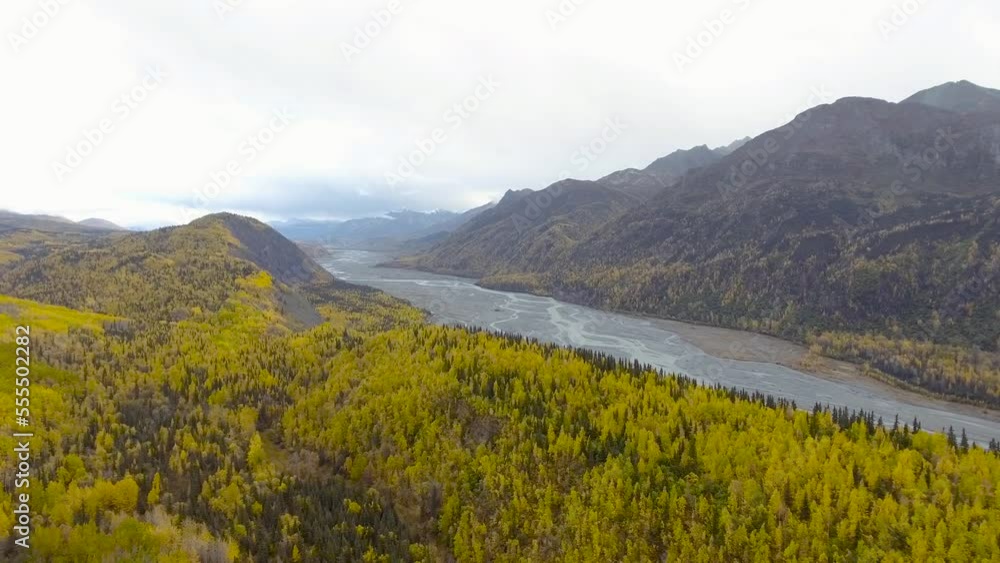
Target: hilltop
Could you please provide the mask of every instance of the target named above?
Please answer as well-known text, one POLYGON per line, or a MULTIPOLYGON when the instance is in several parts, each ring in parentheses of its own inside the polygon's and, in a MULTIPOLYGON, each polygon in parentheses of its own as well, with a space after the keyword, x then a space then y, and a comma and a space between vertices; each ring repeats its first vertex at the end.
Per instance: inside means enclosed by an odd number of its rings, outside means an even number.
POLYGON ((116 224, 110 221, 98 218, 90 218, 79 221, 78 224, 80 225, 101 230, 114 231, 127 231, 127 229, 116 224))
POLYGON ((1000 90, 991 89, 980 86, 966 80, 963 80, 944 84, 921 91, 906 99, 901 103, 918 103, 956 112, 967 113, 990 112, 1000 111, 1000 90))

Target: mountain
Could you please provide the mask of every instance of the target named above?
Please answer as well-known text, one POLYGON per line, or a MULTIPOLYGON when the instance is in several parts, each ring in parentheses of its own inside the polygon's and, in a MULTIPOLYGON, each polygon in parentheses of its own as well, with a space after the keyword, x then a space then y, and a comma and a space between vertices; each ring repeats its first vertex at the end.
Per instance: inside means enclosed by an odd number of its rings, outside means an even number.
POLYGON ((463 214, 446 211, 437 211, 428 213, 409 211, 391 212, 385 216, 356 219, 345 221, 314 221, 302 220, 274 223, 275 228, 293 240, 310 241, 319 241, 344 248, 379 249, 391 247, 403 241, 428 235, 442 230, 449 231, 462 222, 463 214))
POLYGON ((51 253, 56 249, 74 245, 93 239, 108 236, 118 236, 119 231, 92 224, 76 223, 63 217, 48 215, 29 215, 0 210, 0 265, 51 253))
POLYGON ((78 222, 59 216, 23 214, 0 210, 0 229, 20 229, 56 233, 93 233, 115 231, 124 231, 125 229, 108 221, 101 219, 88 219, 78 222))
POLYGON ((273 223, 274 227, 284 235, 296 241, 328 244, 341 248, 381 251, 404 251, 415 252, 424 250, 453 231, 457 229, 484 211, 493 207, 495 203, 490 203, 461 213, 440 210, 428 213, 409 211, 392 212, 385 216, 355 219, 346 221, 326 221, 294 220, 273 223))
POLYGON ((58 233, 67 232, 92 232, 98 230, 86 225, 79 224, 62 217, 47 215, 37 215, 21 214, 0 210, 0 228, 5 230, 14 229, 33 230, 58 233))
POLYGON ((662 191, 668 186, 677 182, 692 170, 717 162, 750 139, 737 141, 726 147, 711 149, 704 145, 685 150, 678 150, 653 162, 643 170, 632 168, 618 171, 602 178, 597 182, 625 191, 642 199, 649 199, 662 191))
POLYGON ((921 91, 906 99, 901 103, 918 103, 951 111, 963 113, 992 112, 1000 111, 1000 90, 991 89, 979 86, 968 81, 951 82, 921 91))
POLYGON ((316 282, 328 282, 333 280, 332 276, 310 258, 297 246, 268 225, 251 218, 227 213, 208 216, 193 222, 188 229, 192 230, 199 229, 210 230, 222 228, 235 240, 235 244, 230 243, 230 253, 239 258, 245 259, 271 275, 275 279, 288 284, 306 284, 316 282))
POLYGON ((453 232, 479 215, 495 206, 496 202, 491 202, 461 213, 457 213, 439 222, 435 222, 428 227, 420 231, 415 232, 410 235, 411 240, 441 233, 448 233, 453 232))
MULTIPOLYGON (((752 330, 815 344, 819 351, 869 365, 873 375, 970 401, 1000 405, 1000 326, 994 314, 1000 307, 1000 174, 995 132, 1000 130, 1000 112, 962 113, 918 103, 892 103, 868 98, 847 98, 806 111, 788 124, 754 138, 729 155, 690 172, 641 205, 621 205, 615 212, 591 213, 591 220, 603 221, 562 239, 557 251, 537 252, 555 247, 533 232, 522 240, 497 235, 496 227, 474 221, 426 254, 403 262, 420 268, 452 270, 482 277, 482 286, 542 293, 589 305, 752 330), (958 355, 961 368, 948 367, 958 355)), ((711 152, 700 147, 693 156, 711 152)))
POLYGON ((644 171, 659 178, 667 185, 675 183, 690 171, 713 163, 719 160, 720 154, 703 145, 687 150, 678 150, 653 162, 644 171))
POLYGON ((453 218, 434 225, 428 229, 415 233, 405 240, 393 242, 391 246, 384 248, 402 255, 415 254, 429 250, 439 243, 447 239, 449 235, 486 211, 496 206, 496 202, 492 202, 462 213, 453 218))
POLYGON ((435 270, 462 275, 478 275, 491 271, 499 265, 515 268, 532 269, 554 259, 612 217, 641 203, 641 199, 625 190, 598 182, 563 180, 543 190, 509 190, 495 207, 481 213, 424 254, 405 261, 405 265, 431 268, 435 270))
POLYGON ((185 318, 200 311, 217 311, 242 291, 249 292, 258 307, 272 308, 287 326, 312 325, 320 321, 319 315, 305 299, 299 287, 334 283, 333 277, 312 260, 300 249, 271 228, 257 220, 230 214, 218 214, 204 217, 184 226, 112 237, 89 238, 31 259, 17 261, 0 270, 0 292, 31 300, 122 317, 139 317, 165 320, 185 318))
POLYGON ((638 169, 630 168, 623 170, 617 171, 599 179, 597 183, 631 194, 641 200, 649 199, 664 189, 667 185, 662 177, 638 169))
POLYGON ((78 222, 79 225, 107 231, 127 231, 127 229, 107 220, 96 218, 90 218, 78 222))
POLYGON ((408 248, 412 252, 424 251, 422 255, 402 259, 396 263, 407 267, 413 266, 451 273, 478 276, 501 270, 536 270, 539 264, 547 263, 606 222, 626 211, 655 197, 690 171, 718 161, 721 157, 717 152, 702 146, 677 151, 656 161, 643 170, 628 169, 615 172, 596 181, 562 180, 542 190, 510 190, 496 206, 465 222, 464 226, 446 237, 438 233, 408 248))
MULTIPOLYGON (((433 251, 442 256, 455 250, 452 246, 475 247, 477 243, 464 236, 448 237, 449 233, 461 231, 476 218, 495 210, 488 220, 475 224, 494 225, 479 234, 487 241, 515 243, 512 248, 526 250, 531 256, 542 257, 563 247, 570 240, 577 240, 592 228, 626 208, 653 197, 692 169, 717 161, 728 148, 712 149, 702 146, 686 150, 679 150, 654 162, 644 170, 630 169, 618 171, 586 185, 568 198, 561 197, 563 187, 582 187, 583 181, 559 182, 541 191, 508 191, 505 204, 490 203, 460 214, 442 211, 423 213, 408 211, 392 213, 385 217, 366 218, 340 222, 294 221, 275 223, 274 227, 293 240, 321 242, 343 248, 417 253, 433 251), (521 196, 530 193, 534 195, 523 203, 524 210, 517 210, 521 196), (497 220, 511 222, 495 229, 497 220), (530 203, 536 197, 541 205, 530 203), (538 218, 529 218, 537 211, 538 218), (505 209, 496 211, 503 204, 505 209)), ((453 256, 449 265, 439 267, 446 271, 472 272, 463 257, 470 253, 464 250, 453 256)), ((500 254, 510 257, 522 256, 506 251, 500 254)))
POLYGON ((366 243, 388 240, 402 240, 418 236, 425 231, 457 218, 458 214, 447 211, 438 211, 426 213, 407 211, 389 213, 386 217, 365 218, 347 221, 335 226, 328 236, 328 241, 343 246, 353 246, 366 243))
POLYGON ((727 156, 742 147, 751 140, 751 137, 745 137, 732 142, 731 144, 713 149, 714 152, 721 157, 727 156))

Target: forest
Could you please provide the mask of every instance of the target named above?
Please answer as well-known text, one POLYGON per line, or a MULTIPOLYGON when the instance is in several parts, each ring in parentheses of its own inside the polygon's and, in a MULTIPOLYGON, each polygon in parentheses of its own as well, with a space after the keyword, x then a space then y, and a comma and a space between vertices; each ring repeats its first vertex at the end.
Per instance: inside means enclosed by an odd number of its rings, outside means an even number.
MULTIPOLYGON (((426 324, 423 313, 388 295, 321 276, 306 258, 278 259, 267 248, 288 248, 256 221, 223 215, 171 230, 74 245, 0 267, 0 366, 13 372, 14 327, 31 325, 32 419, 36 465, 30 488, 36 523, 30 552, 21 551, 8 536, 1 548, 4 560, 63 561, 1000 561, 1000 444, 973 445, 959 433, 935 434, 921 430, 918 421, 876 421, 871 414, 818 405, 797 405, 736 390, 702 387, 688 379, 598 354, 545 345, 520 337, 426 324)), ((11 530, 13 453, 9 416, 0 421, 0 535, 11 530)), ((846 353, 866 354, 867 344, 828 336, 816 346, 842 346, 846 353)), ((13 404, 13 385, 0 386, 0 404, 13 404)))
MULTIPOLYGON (((859 218, 870 212, 860 203, 830 192, 825 186, 796 187, 796 194, 760 195, 767 212, 742 208, 747 202, 713 201, 694 211, 670 208, 662 217, 630 217, 627 225, 610 225, 594 235, 588 244, 563 244, 534 240, 550 254, 533 265, 527 252, 520 262, 485 271, 479 285, 489 288, 538 294, 608 310, 625 311, 752 331, 812 345, 823 355, 874 366, 885 380, 955 399, 995 407, 1000 405, 997 377, 1000 361, 1000 232, 996 216, 1000 201, 995 197, 965 198, 955 210, 929 200, 916 205, 930 219, 915 219, 913 208, 883 211, 876 221, 869 220, 849 228, 828 218, 832 213, 859 218), (833 344, 830 334, 864 345, 833 344), (639 251, 653 240, 659 241, 654 248, 639 251), (612 229, 620 240, 609 241, 612 229), (786 222, 807 223, 792 228, 786 222)), ((432 259, 423 258, 397 264, 437 269, 432 259)))

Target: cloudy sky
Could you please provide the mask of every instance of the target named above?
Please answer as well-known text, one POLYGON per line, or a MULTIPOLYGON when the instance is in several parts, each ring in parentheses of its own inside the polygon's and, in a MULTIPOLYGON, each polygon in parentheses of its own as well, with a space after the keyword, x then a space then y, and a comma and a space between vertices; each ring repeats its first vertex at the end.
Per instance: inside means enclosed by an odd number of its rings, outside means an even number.
POLYGON ((922 88, 961 78, 1000 88, 1000 4, 994 0, 666 0, 160 0, 5 0, 0 6, 2 87, 0 91, 2 209, 60 214, 79 219, 97 215, 129 226, 178 223, 211 211, 232 210, 272 219, 292 217, 341 218, 378 214, 397 209, 466 209, 494 199, 510 188, 541 188, 565 175, 594 179, 621 168, 640 167, 673 150, 703 144, 716 146, 778 126, 811 105, 845 96, 863 95, 897 101, 922 88))

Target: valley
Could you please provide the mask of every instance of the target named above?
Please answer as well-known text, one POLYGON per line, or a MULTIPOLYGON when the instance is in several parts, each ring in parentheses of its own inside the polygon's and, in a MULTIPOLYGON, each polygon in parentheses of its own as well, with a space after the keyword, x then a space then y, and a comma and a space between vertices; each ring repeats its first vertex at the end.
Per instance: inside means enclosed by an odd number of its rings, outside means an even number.
MULTIPOLYGON (((992 487, 1000 478, 996 421, 967 409, 884 393, 874 381, 812 376, 784 366, 802 352, 774 339, 596 311, 547 298, 482 289, 465 279, 375 268, 379 254, 306 252, 258 220, 225 212, 148 233, 43 234, 44 245, 18 228, 0 236, 15 258, 0 266, 0 332, 31 326, 31 414, 33 463, 31 561, 499 561, 814 560, 830 551, 855 559, 979 561, 999 557, 1000 510, 992 487)), ((0 424, 0 529, 12 529, 14 446, 10 418, 0 424)), ((0 342, 0 368, 13 370, 14 344, 0 342)), ((0 555, 18 561, 9 535, 0 555)), ((0 389, 0 402, 13 403, 13 389, 0 389)))
POLYGON ((818 2, 726 0, 710 21, 696 2, 277 2, 82 2, 62 16, 55 0, 4 3, 7 19, 25 24, 8 54, 0 220, 0 513, 0 563, 1000 563, 1000 99, 998 2, 818 2), (112 100, 129 100, 128 113, 104 120, 112 100))
POLYGON ((815 403, 874 412, 888 422, 898 415, 901 421, 920 420, 924 428, 935 432, 953 426, 957 432, 964 427, 971 439, 983 444, 1000 435, 1000 412, 932 398, 863 376, 855 365, 823 358, 810 358, 808 348, 779 339, 742 331, 606 312, 549 298, 482 288, 472 279, 377 266, 389 257, 375 252, 330 249, 319 262, 339 279, 376 288, 430 312, 432 321, 440 324, 467 326, 511 333, 558 345, 584 348, 653 366, 669 373, 682 373, 704 383, 754 391, 795 401, 799 408, 810 410, 815 403), (812 361, 808 369, 803 369, 802 361, 812 361))

